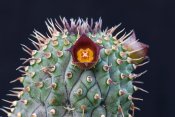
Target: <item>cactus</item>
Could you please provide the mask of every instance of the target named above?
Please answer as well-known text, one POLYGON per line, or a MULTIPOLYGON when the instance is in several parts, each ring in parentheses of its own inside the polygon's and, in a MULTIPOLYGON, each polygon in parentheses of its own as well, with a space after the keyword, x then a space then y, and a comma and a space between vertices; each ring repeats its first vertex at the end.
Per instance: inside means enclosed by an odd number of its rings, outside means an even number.
POLYGON ((20 81, 23 85, 23 87, 16 87, 11 90, 11 94, 6 95, 18 97, 20 99, 15 101, 10 101, 3 99, 2 100, 10 104, 10 107, 2 107, 1 110, 5 112, 10 117, 133 117, 135 109, 139 109, 134 104, 133 100, 143 100, 139 98, 133 97, 133 93, 138 90, 146 92, 147 91, 134 85, 136 83, 141 83, 135 80, 147 71, 138 74, 132 73, 135 69, 148 63, 147 54, 148 45, 142 43, 137 40, 133 30, 128 33, 124 33, 125 30, 117 31, 120 24, 104 31, 101 30, 102 24, 102 20, 100 19, 94 23, 92 20, 90 25, 88 20, 78 19, 77 21, 73 19, 69 21, 65 18, 60 18, 60 23, 56 20, 54 21, 49 19, 46 23, 49 33, 45 36, 36 30, 34 30, 34 34, 32 36, 37 39, 35 40, 30 39, 36 49, 34 51, 22 43, 22 49, 30 55, 30 58, 20 58, 24 61, 22 66, 16 68, 23 74, 19 77, 9 83, 20 81), (115 36, 113 32, 117 32, 115 36))

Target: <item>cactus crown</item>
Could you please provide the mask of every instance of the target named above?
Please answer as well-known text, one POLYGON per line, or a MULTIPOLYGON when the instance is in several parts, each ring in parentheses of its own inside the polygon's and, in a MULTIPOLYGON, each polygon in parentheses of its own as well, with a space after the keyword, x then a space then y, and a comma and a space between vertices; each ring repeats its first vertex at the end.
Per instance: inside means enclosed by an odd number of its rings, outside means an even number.
POLYGON ((63 30, 67 30, 70 34, 76 35, 74 34, 80 34, 80 35, 89 33, 93 34, 97 34, 97 33, 101 32, 102 25, 102 21, 100 17, 99 21, 96 21, 94 25, 93 19, 91 19, 91 23, 89 25, 88 19, 84 20, 79 18, 77 21, 73 19, 70 19, 70 23, 68 22, 66 18, 60 18, 63 25, 63 27, 60 26, 58 22, 57 24, 59 25, 57 25, 59 28, 60 29, 63 31, 63 30))

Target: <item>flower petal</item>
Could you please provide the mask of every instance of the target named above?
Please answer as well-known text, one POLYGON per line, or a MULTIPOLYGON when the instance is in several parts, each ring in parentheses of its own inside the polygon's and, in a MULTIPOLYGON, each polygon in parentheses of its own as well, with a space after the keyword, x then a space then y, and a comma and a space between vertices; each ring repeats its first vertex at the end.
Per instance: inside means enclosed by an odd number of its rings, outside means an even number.
POLYGON ((73 63, 77 65, 79 68, 84 69, 89 69, 93 67, 97 62, 99 58, 99 54, 100 50, 102 47, 95 43, 88 37, 84 34, 83 34, 69 50, 70 51, 72 55, 73 63))
MULTIPOLYGON (((145 58, 147 54, 149 46, 143 43, 139 42, 136 40, 136 36, 134 32, 123 42, 123 44, 124 46, 128 52, 129 54, 130 52, 129 57, 133 59, 145 58)), ((140 59, 142 60, 134 61, 135 64, 137 64, 141 63, 144 59, 140 59)))

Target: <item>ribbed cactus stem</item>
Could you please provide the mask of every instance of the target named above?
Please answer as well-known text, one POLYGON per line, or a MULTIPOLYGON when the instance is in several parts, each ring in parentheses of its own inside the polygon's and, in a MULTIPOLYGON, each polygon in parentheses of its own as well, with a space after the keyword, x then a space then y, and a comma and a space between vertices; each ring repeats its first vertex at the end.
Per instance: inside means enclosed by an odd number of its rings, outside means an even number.
POLYGON ((29 54, 30 58, 21 58, 23 64, 16 69, 23 74, 9 83, 14 83, 18 81, 23 84, 23 87, 15 87, 7 95, 19 98, 20 100, 10 101, 3 99, 2 100, 8 103, 10 107, 3 106, 0 110, 4 112, 10 117, 134 117, 135 110, 139 110, 139 108, 135 106, 134 101, 143 101, 143 99, 133 96, 134 91, 142 91, 148 93, 147 91, 139 87, 135 86, 135 84, 144 84, 140 81, 136 80, 148 71, 145 71, 137 74, 132 72, 136 69, 148 63, 149 61, 147 54, 148 45, 141 43, 137 39, 133 30, 128 33, 123 29, 119 31, 120 24, 109 29, 102 31, 102 21, 100 18, 97 22, 89 24, 88 20, 79 19, 77 20, 71 19, 70 22, 65 18, 61 18, 61 24, 57 21, 50 20, 46 21, 46 25, 50 34, 43 35, 38 31, 34 29, 32 36, 37 40, 29 39, 36 49, 31 49, 25 45, 21 44, 23 50, 29 54))

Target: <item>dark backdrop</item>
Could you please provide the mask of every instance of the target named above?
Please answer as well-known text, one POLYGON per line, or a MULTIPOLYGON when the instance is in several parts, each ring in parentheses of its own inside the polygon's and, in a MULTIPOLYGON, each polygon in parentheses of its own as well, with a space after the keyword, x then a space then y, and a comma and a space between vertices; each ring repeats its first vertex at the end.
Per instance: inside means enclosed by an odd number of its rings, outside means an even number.
MULTIPOLYGON (((144 101, 136 104, 141 108, 142 111, 136 113, 136 117, 175 117, 175 67, 175 47, 174 43, 175 37, 174 38, 175 30, 175 5, 173 0, 127 0, 108 0, 104 1, 100 0, 61 0, 5 0, 1 0, 0 3, 0 98, 7 98, 6 94, 7 94, 12 87, 19 85, 20 84, 16 84, 10 85, 9 82, 20 75, 20 73, 14 70, 22 63, 18 58, 27 56, 22 50, 19 43, 23 43, 30 46, 28 38, 32 32, 34 28, 35 28, 44 33, 46 32, 46 27, 43 22, 48 18, 59 18, 60 15, 69 18, 73 17, 74 18, 81 17, 85 18, 88 17, 93 18, 97 20, 101 16, 103 20, 103 29, 107 26, 111 27, 112 26, 121 22, 123 23, 122 27, 124 27, 128 30, 135 29, 137 37, 143 42, 150 45, 149 54, 151 59, 151 63, 143 68, 150 70, 149 72, 140 79, 146 83, 140 87, 148 90, 151 94, 145 94, 141 92, 136 94, 138 96, 143 97, 144 101)), ((0 101, 0 107, 6 103, 0 101)), ((5 116, 4 114, 0 114, 1 115, 5 116)))

